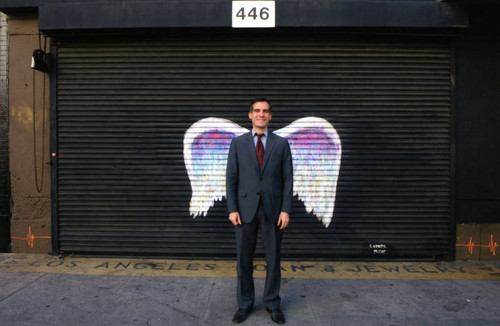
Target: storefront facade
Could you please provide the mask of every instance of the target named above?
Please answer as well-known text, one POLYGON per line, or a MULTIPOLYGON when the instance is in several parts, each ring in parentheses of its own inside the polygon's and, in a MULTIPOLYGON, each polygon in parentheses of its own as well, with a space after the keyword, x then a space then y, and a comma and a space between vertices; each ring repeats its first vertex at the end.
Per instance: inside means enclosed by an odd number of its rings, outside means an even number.
MULTIPOLYGON (((287 136, 294 152, 295 189, 293 222, 285 235, 283 257, 291 259, 454 259, 456 246, 455 194, 456 138, 456 37, 469 27, 468 12, 458 4, 429 1, 374 2, 298 1, 235 2, 225 1, 110 2, 106 3, 42 1, 36 5, 37 14, 21 15, 11 7, 13 24, 23 28, 32 24, 49 37, 53 62, 45 91, 46 110, 47 124, 47 145, 45 169, 52 181, 39 202, 50 203, 50 212, 44 208, 36 220, 46 228, 30 225, 26 240, 34 251, 38 243, 49 245, 54 254, 126 255, 175 257, 234 258, 234 232, 227 220, 223 190, 224 157, 229 139, 249 128, 247 105, 254 96, 267 96, 273 103, 272 129, 287 136), (239 24, 248 19, 267 25, 239 28, 239 24)), ((16 211, 12 219, 12 238, 21 246, 25 238, 16 235, 16 211)), ((10 162, 22 160, 11 148, 10 162)), ((11 137, 19 127, 11 120, 11 137)))

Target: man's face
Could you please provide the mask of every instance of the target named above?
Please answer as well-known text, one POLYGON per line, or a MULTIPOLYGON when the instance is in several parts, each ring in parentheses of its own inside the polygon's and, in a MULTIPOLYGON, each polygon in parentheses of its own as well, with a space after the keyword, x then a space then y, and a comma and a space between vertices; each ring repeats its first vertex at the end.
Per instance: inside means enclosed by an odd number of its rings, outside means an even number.
POLYGON ((253 110, 249 112, 249 117, 252 121, 253 128, 257 131, 263 131, 267 130, 270 121, 273 115, 270 112, 270 108, 269 103, 265 102, 257 102, 253 104, 253 110))

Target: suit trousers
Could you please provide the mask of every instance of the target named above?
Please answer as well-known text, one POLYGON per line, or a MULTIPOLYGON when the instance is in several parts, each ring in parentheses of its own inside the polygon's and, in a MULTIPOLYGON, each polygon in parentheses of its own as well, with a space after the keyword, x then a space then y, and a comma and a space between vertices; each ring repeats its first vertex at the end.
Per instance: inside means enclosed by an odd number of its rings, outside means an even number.
POLYGON ((281 280, 281 269, 280 265, 281 247, 281 243, 283 232, 276 224, 278 222, 267 218, 265 212, 262 197, 259 201, 259 205, 255 216, 250 223, 246 223, 236 226, 237 262, 237 299, 239 308, 246 309, 254 305, 255 295, 253 276, 253 261, 256 245, 259 226, 261 230, 262 242, 264 246, 266 261, 266 276, 263 300, 266 307, 270 309, 276 309, 280 307, 280 299, 279 295, 281 280))

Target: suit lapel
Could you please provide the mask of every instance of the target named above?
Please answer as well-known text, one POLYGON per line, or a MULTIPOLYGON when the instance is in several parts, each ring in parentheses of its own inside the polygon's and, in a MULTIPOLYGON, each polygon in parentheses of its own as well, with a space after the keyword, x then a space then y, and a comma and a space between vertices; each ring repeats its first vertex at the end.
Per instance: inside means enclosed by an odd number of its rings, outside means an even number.
POLYGON ((275 136, 270 130, 268 133, 268 139, 266 140, 266 144, 263 161, 261 173, 264 170, 269 159, 271 153, 274 149, 275 141, 275 136))

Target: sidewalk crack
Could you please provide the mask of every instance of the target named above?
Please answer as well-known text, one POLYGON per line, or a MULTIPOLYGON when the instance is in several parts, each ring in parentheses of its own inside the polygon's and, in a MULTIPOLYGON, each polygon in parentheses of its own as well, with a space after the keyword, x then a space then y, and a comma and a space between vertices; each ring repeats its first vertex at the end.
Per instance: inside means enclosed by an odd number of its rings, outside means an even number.
MULTIPOLYGON (((309 299, 309 294, 306 298, 307 305, 308 305, 311 312, 313 316, 315 323, 315 325, 319 325, 317 317, 314 310, 314 306, 311 303, 309 299)), ((304 293, 308 293, 308 290, 305 284, 303 285, 304 293)))
POLYGON ((401 296, 402 297, 409 301, 409 304, 413 306, 420 314, 425 320, 431 323, 431 324, 435 322, 424 310, 420 309, 420 308, 409 295, 400 289, 400 288, 397 284, 393 283, 393 286, 395 289, 401 296))
POLYGON ((9 294, 5 297, 0 299, 0 302, 2 302, 9 298, 15 294, 16 294, 22 290, 23 290, 35 282, 36 282, 38 281, 49 274, 45 274, 47 273, 43 274, 39 277, 35 279, 30 281, 30 282, 23 286, 13 292, 9 294))
POLYGON ((207 301, 206 300, 205 310, 202 317, 201 324, 202 325, 210 325, 206 322, 207 316, 208 318, 209 305, 211 301, 213 291, 216 283, 215 283, 213 279, 212 278, 212 283, 209 295, 207 301))
POLYGON ((131 277, 127 277, 126 281, 124 282, 120 285, 109 295, 107 297, 94 312, 90 313, 88 317, 83 320, 79 325, 83 326, 87 324, 87 322, 101 310, 105 307, 107 302, 112 298, 113 298, 116 293, 120 290, 130 281, 131 277))

